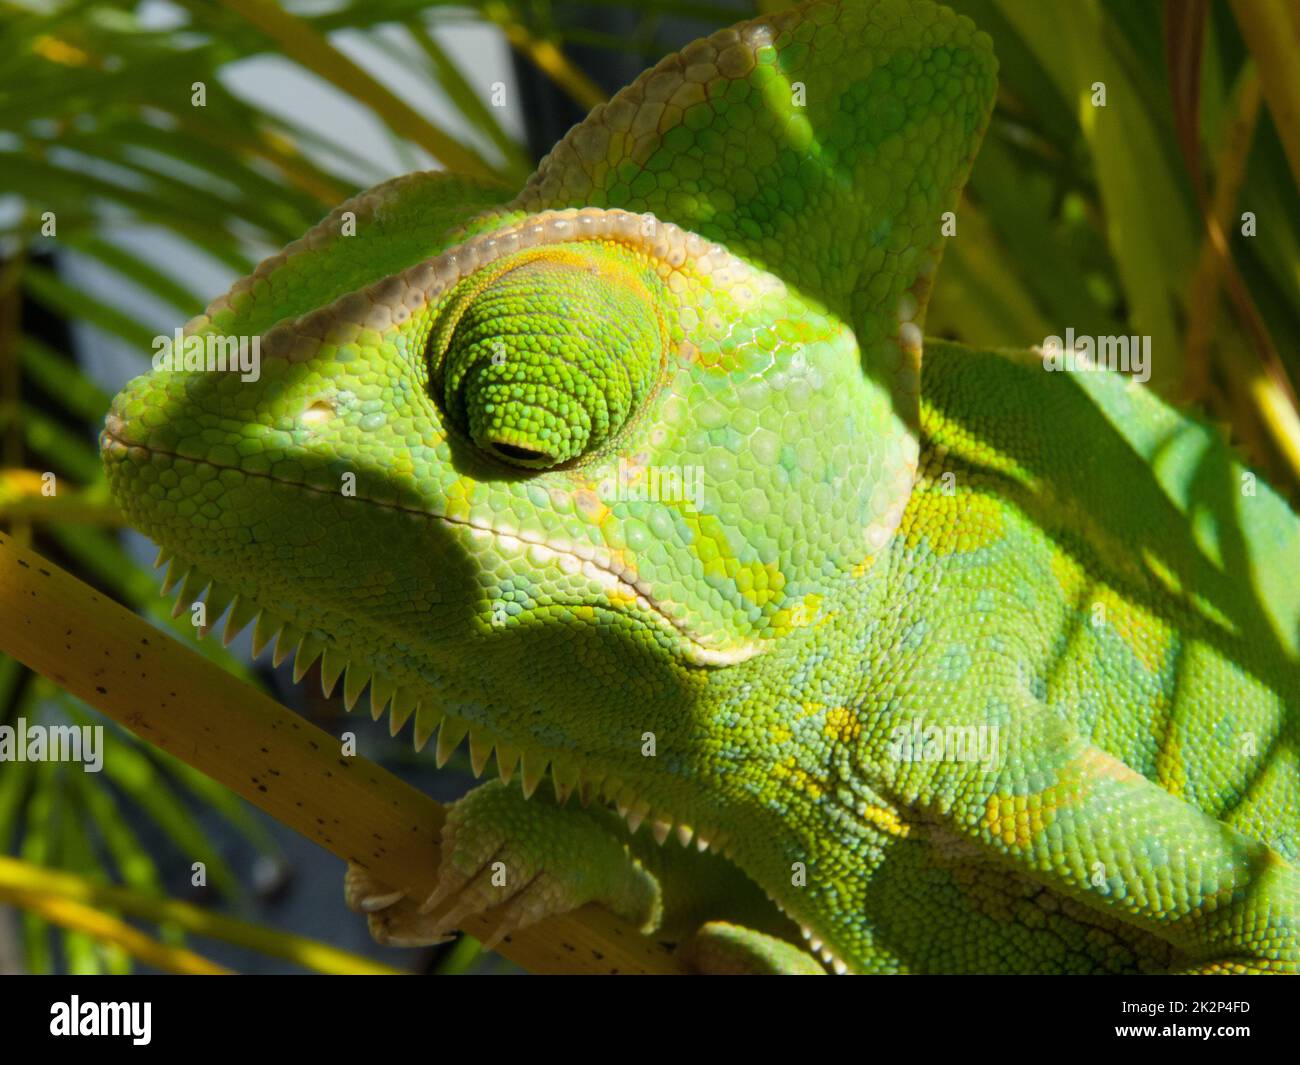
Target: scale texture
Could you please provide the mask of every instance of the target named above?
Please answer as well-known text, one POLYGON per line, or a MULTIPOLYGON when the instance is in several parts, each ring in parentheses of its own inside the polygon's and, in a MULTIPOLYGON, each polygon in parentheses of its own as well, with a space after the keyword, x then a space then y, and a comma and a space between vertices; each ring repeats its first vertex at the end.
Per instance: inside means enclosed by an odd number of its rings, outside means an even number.
POLYGON ((431 744, 440 764, 465 740, 476 772, 495 758, 502 779, 475 789, 450 812, 437 894, 415 901, 351 868, 347 893, 381 939, 433 942, 473 911, 502 906, 507 930, 595 900, 682 947, 704 971, 1016 972, 1293 971, 1300 959, 1300 768, 1297 764, 1300 521, 1205 428, 1118 374, 1048 372, 1037 356, 920 342, 946 212, 954 210, 994 102, 997 69, 989 40, 966 19, 926 2, 814 3, 719 32, 667 58, 570 131, 520 192, 439 173, 412 174, 363 193, 242 281, 186 328, 192 341, 260 337, 260 378, 157 368, 115 397, 101 443, 114 494, 131 523, 161 543, 181 609, 197 597, 304 673, 319 658, 322 681, 431 744))

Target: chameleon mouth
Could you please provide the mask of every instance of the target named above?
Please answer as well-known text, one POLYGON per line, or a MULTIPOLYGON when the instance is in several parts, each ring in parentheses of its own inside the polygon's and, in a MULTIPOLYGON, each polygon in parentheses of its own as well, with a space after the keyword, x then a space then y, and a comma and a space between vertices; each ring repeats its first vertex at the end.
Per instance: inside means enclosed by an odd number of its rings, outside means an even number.
MULTIPOLYGON (((661 628, 678 640, 688 661, 694 666, 717 667, 739 664, 761 652, 762 648, 751 642, 721 647, 711 646, 690 630, 658 601, 649 586, 629 571, 618 569, 598 552, 580 545, 560 544, 539 540, 531 540, 515 532, 477 524, 431 511, 414 509, 357 495, 356 502, 434 520, 467 531, 470 537, 493 539, 503 546, 532 554, 540 561, 552 560, 567 570, 581 571, 585 577, 617 599, 633 603, 645 614, 656 618, 661 628)), ((167 460, 181 459, 220 470, 239 468, 203 459, 197 459, 131 442, 122 435, 122 419, 110 411, 100 438, 100 449, 105 460, 123 460, 131 449, 142 453, 147 460, 157 456, 167 460)), ((283 486, 324 495, 323 490, 308 484, 266 474, 240 470, 244 477, 262 478, 283 486)))

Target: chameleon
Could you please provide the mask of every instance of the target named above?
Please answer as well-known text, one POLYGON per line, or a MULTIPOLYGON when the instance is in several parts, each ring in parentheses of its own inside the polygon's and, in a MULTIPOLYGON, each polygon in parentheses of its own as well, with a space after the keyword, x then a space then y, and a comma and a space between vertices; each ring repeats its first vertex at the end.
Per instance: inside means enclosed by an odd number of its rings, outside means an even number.
POLYGON ((434 895, 419 900, 351 865, 346 895, 386 943, 437 943, 470 914, 495 909, 504 933, 593 902, 673 944, 697 972, 1294 973, 1300 960, 1300 773, 1297 766, 1300 520, 1211 427, 1117 372, 1054 372, 1041 348, 990 351, 922 338, 948 212, 954 212, 996 100, 997 66, 990 39, 967 18, 924 1, 813 2, 726 28, 667 57, 572 128, 520 189, 443 172, 406 174, 358 195, 242 280, 185 328, 186 343, 259 343, 258 375, 154 367, 112 400, 100 444, 113 496, 129 522, 159 543, 178 611, 203 595, 209 617, 294 661, 295 682, 318 660, 323 687, 411 732, 442 764, 465 742, 474 772, 499 771, 450 807, 434 895))

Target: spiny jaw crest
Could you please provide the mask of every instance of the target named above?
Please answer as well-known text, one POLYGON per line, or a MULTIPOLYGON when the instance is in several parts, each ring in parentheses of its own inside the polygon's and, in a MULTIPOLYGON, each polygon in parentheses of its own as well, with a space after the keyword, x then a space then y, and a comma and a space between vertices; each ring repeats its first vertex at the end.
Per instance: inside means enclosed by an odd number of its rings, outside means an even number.
MULTIPOLYGON (((696 829, 637 795, 634 788, 615 778, 593 772, 579 764, 508 743, 492 731, 426 705, 417 694, 312 635, 302 633, 290 623, 209 578, 196 567, 163 548, 159 553, 154 568, 168 565, 162 594, 179 589, 172 617, 178 617, 205 592, 210 616, 198 635, 205 636, 224 614, 228 615, 222 641, 227 647, 250 623, 254 624, 253 641, 254 657, 274 642, 274 666, 282 665, 292 650, 295 654, 294 679, 297 684, 316 660, 321 659, 322 692, 329 697, 343 676, 343 700, 348 711, 353 711, 364 689, 369 686, 372 718, 377 721, 386 709, 390 709, 390 734, 395 736, 414 714, 413 736, 416 750, 422 750, 437 730, 435 758, 440 769, 466 737, 474 777, 482 776, 495 753, 499 776, 507 785, 522 765, 522 791, 530 799, 549 769, 558 804, 564 806, 575 792, 584 806, 594 801, 613 804, 633 835, 648 821, 653 837, 660 846, 673 836, 683 848, 694 844, 700 853, 711 849, 732 858, 729 835, 710 828, 696 829)), ((837 974, 847 973, 850 967, 824 944, 807 925, 799 925, 814 952, 837 974)), ((783 913, 787 912, 778 900, 768 896, 783 913)))
POLYGON ((622 782, 604 777, 572 760, 511 744, 491 730, 429 705, 421 696, 313 634, 301 632, 282 617, 216 582, 195 566, 163 548, 154 566, 169 565, 163 585, 165 595, 177 591, 173 617, 178 617, 203 596, 208 616, 198 635, 205 636, 226 616, 223 642, 227 647, 250 623, 254 625, 252 640, 255 655, 274 643, 273 663, 277 667, 294 654, 293 679, 298 684, 319 659, 322 691, 329 698, 342 678, 344 705, 351 712, 368 686, 372 719, 378 720, 387 708, 390 713, 390 734, 394 736, 414 716, 413 737, 416 750, 422 750, 436 734, 435 759, 440 769, 467 738, 473 775, 482 776, 495 753, 499 777, 508 784, 518 769, 525 797, 531 798, 548 771, 561 806, 576 792, 584 805, 594 800, 618 803, 633 833, 649 818, 656 841, 662 844, 672 834, 686 847, 693 838, 701 851, 722 842, 716 831, 696 831, 665 812, 635 798, 622 782))
POLYGON ((811 951, 825 964, 829 966, 836 975, 844 975, 850 973, 850 968, 844 960, 835 955, 809 926, 799 921, 776 899, 769 896, 770 899, 784 915, 795 920, 799 927, 802 937, 808 944, 811 951))

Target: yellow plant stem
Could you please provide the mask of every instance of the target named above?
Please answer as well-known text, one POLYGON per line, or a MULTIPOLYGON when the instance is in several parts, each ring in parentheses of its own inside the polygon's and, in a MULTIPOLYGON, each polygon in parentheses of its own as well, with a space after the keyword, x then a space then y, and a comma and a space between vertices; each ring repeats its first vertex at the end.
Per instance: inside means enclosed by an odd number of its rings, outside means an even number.
POLYGON ((18 522, 71 524, 115 528, 123 524, 121 513, 110 500, 106 483, 86 488, 65 488, 52 495, 46 495, 46 482, 42 471, 12 467, 0 469, 0 523, 8 524, 18 522))
MULTIPOLYGON (((435 885, 443 810, 438 804, 366 758, 344 755, 338 740, 180 644, 118 604, 0 532, 0 648, 143 738, 210 776, 337 856, 362 864, 377 879, 422 899, 435 885)), ((679 973, 684 970, 673 953, 601 908, 590 906, 513 933, 496 949, 523 967, 535 972, 630 973, 679 973)), ((482 940, 490 938, 498 922, 492 914, 466 918, 463 929, 482 940)))
POLYGON ((1232 0, 1232 7, 1241 33, 1258 65, 1265 97, 1297 184, 1300 185, 1300 76, 1300 7, 1292 0, 1232 0))
POLYGON ((140 961, 163 971, 184 975, 228 975, 231 971, 187 949, 164 944, 117 918, 92 907, 63 897, 16 891, 0 886, 0 900, 29 911, 52 923, 117 946, 140 961))
POLYGON ((327 974, 402 975, 402 971, 330 945, 210 911, 182 901, 152 896, 127 888, 98 883, 66 872, 48 869, 0 855, 0 895, 20 894, 27 896, 61 898, 98 909, 111 909, 158 924, 171 924, 187 932, 240 946, 327 974))
POLYGON ((1234 424, 1258 458, 1264 450, 1259 429, 1280 457, 1293 485, 1300 485, 1300 418, 1289 382, 1267 328, 1235 263, 1226 234, 1232 223, 1261 103, 1260 82, 1252 63, 1248 62, 1239 80, 1221 148, 1216 155, 1214 197, 1200 196, 1205 233, 1196 269, 1188 289, 1184 399, 1203 400, 1209 384, 1207 356, 1217 315, 1219 289, 1222 285, 1250 342, 1240 349, 1248 355, 1246 359, 1221 357, 1218 361, 1235 395, 1233 405, 1249 411, 1254 418, 1234 418, 1234 424))
POLYGON ((511 46, 525 56, 547 75, 580 106, 589 110, 606 101, 607 97, 602 88, 568 59, 561 50, 552 43, 536 36, 514 17, 505 3, 491 2, 484 5, 482 13, 500 27, 511 46))

